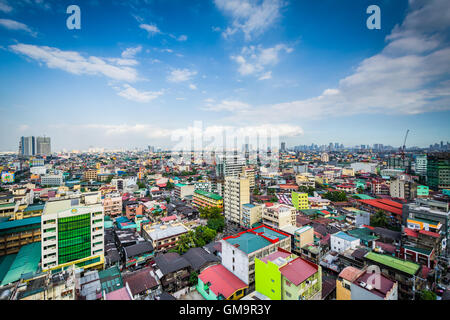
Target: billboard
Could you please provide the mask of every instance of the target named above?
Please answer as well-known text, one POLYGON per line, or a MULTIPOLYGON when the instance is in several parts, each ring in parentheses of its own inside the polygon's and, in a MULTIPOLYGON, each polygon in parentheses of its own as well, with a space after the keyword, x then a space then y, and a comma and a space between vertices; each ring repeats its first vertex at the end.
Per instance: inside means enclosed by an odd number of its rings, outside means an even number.
POLYGON ((14 172, 10 171, 2 171, 1 174, 1 182, 4 183, 13 183, 14 181, 14 172))

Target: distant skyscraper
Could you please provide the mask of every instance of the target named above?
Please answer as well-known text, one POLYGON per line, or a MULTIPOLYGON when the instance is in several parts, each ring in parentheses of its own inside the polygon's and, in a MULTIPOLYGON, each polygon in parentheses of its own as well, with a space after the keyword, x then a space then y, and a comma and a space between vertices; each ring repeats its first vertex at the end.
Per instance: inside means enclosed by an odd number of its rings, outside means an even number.
POLYGON ((286 152, 286 143, 285 142, 281 142, 281 145, 280 152, 286 152))
POLYGON ((22 136, 19 143, 19 154, 22 156, 32 156, 36 154, 35 143, 35 138, 34 136, 24 137, 22 136))
POLYGON ((43 155, 47 156, 51 155, 51 142, 50 137, 37 137, 36 140, 36 154, 39 155, 43 155))

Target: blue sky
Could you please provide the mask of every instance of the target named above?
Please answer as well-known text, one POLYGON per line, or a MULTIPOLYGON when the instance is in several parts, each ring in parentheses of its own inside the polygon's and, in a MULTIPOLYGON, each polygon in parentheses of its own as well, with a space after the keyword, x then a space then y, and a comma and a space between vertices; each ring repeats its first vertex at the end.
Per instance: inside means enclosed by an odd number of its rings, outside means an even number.
POLYGON ((375 1, 329 0, 307 1, 264 0, 132 1, 100 1, 0 0, 0 110, 3 121, 0 131, 0 151, 16 150, 21 135, 46 135, 52 137, 53 150, 86 149, 90 146, 112 148, 131 148, 149 145, 173 146, 172 132, 189 132, 195 121, 202 121, 204 129, 213 132, 222 128, 241 128, 250 132, 269 126, 277 131, 289 145, 337 142, 347 145, 382 143, 399 146, 407 129, 411 129, 408 145, 425 146, 449 138, 450 92, 449 2, 444 0, 393 0, 375 1), (73 3, 81 8, 81 30, 68 30, 66 8, 73 3), (374 3, 381 8, 381 30, 368 30, 366 8, 374 3))

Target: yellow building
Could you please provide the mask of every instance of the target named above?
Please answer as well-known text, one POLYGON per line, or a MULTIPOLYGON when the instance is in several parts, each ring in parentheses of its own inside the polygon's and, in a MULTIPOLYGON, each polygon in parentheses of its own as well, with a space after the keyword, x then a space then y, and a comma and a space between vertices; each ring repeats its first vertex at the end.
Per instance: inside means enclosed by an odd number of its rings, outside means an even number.
POLYGON ((199 207, 214 207, 223 208, 223 198, 219 195, 211 192, 207 192, 202 190, 196 190, 194 191, 193 200, 193 206, 198 208, 199 207))
POLYGON ((308 193, 300 193, 293 191, 292 192, 292 203, 296 210, 300 210, 309 209, 308 193))
POLYGON ((98 174, 96 170, 86 170, 83 174, 84 181, 85 180, 97 180, 97 176, 98 174))
POLYGON ((351 266, 348 266, 341 271, 336 280, 336 300, 351 300, 351 285, 364 271, 351 266))

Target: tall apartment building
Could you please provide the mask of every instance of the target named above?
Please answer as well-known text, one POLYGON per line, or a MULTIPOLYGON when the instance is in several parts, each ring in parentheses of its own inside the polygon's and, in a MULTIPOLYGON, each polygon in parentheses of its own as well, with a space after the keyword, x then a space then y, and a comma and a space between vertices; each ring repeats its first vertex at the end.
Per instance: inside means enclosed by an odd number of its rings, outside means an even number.
POLYGON ((415 197, 414 186, 414 184, 411 177, 407 175, 400 175, 397 179, 391 182, 389 186, 390 190, 390 196, 394 198, 400 198, 409 200, 415 197))
POLYGON ((222 265, 230 271, 250 287, 250 292, 255 282, 255 258, 259 259, 268 255, 276 251, 278 247, 288 251, 291 249, 291 241, 289 235, 280 231, 275 230, 267 226, 263 225, 219 240, 222 244, 222 265))
POLYGON ((280 229, 287 226, 296 226, 296 220, 297 212, 295 208, 284 204, 279 204, 277 203, 270 206, 266 205, 263 210, 262 217, 262 223, 266 225, 276 229, 280 229))
POLYGON ((422 176, 426 176, 427 174, 427 155, 417 155, 415 161, 415 173, 418 175, 422 176))
POLYGON ((36 150, 35 137, 33 136, 26 137, 22 136, 19 142, 19 155, 22 156, 32 156, 36 154, 36 150))
POLYGON ((254 204, 248 203, 242 205, 242 213, 241 226, 248 229, 253 228, 255 224, 260 223, 262 220, 263 205, 261 204, 254 204))
POLYGON ((237 224, 241 224, 242 216, 242 205, 250 202, 250 192, 249 179, 245 178, 233 177, 225 177, 224 203, 224 212, 226 220, 237 224))
POLYGON ((51 155, 51 146, 50 137, 37 137, 31 136, 27 137, 21 136, 19 143, 19 155, 22 156, 47 155, 45 156, 51 155))
POLYGON ((242 170, 241 177, 248 178, 249 180, 250 191, 251 189, 252 191, 255 187, 255 169, 251 167, 243 167, 242 170))
POLYGON ((234 177, 238 177, 243 171, 244 166, 245 167, 246 163, 245 158, 240 158, 236 156, 224 156, 220 158, 219 157, 216 167, 216 175, 219 177, 227 177, 229 176, 234 177))
POLYGON ((91 193, 84 193, 81 197, 77 198, 49 201, 45 205, 41 220, 42 255, 41 255, 42 271, 60 269, 74 264, 85 269, 103 267, 104 257, 104 218, 103 207, 100 200, 100 193, 95 192, 91 193))
POLYGON ((445 189, 450 189, 450 153, 438 153, 440 154, 427 155, 427 183, 430 188, 434 190, 445 189))
POLYGON ((39 155, 43 155, 47 156, 51 155, 51 141, 50 137, 37 137, 36 140, 36 154, 39 155))

